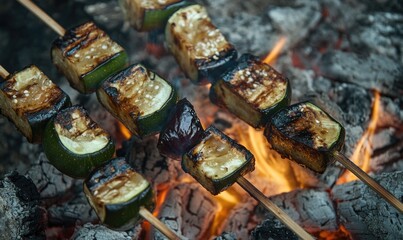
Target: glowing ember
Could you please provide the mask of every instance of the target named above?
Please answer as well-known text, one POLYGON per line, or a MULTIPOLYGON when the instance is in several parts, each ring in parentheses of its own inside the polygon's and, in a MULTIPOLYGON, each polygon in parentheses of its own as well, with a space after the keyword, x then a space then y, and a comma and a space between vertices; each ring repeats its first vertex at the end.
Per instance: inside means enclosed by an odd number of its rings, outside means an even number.
MULTIPOLYGON (((365 132, 360 140, 357 145, 351 159, 354 163, 360 167, 363 171, 368 172, 370 171, 370 162, 372 153, 371 142, 372 144, 372 139, 375 133, 379 116, 380 100, 380 94, 378 91, 374 91, 374 100, 371 119, 366 132, 365 132)), ((338 179, 337 184, 340 184, 359 179, 355 175, 348 171, 346 171, 345 174, 338 179)))
POLYGON ((280 37, 280 38, 276 43, 271 52, 264 58, 263 62, 267 63, 268 64, 274 64, 274 63, 281 52, 286 43, 287 39, 286 37, 280 37))
POLYGON ((347 231, 343 225, 340 225, 340 228, 336 231, 328 232, 330 231, 322 231, 317 235, 318 239, 323 240, 347 240, 352 239, 352 237, 348 231, 347 231))

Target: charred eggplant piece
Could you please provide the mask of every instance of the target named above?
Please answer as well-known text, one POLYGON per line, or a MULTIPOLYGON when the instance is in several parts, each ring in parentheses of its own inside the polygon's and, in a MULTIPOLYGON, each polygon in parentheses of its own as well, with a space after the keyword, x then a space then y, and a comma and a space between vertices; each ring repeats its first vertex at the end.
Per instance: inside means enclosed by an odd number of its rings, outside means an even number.
POLYGON ((323 173, 330 162, 329 158, 335 151, 339 151, 344 143, 345 131, 341 124, 339 123, 325 112, 315 105, 309 102, 303 102, 288 107, 280 111, 274 115, 269 126, 265 130, 265 136, 275 150, 284 156, 293 160, 301 164, 318 173, 323 173))
POLYGON ((124 158, 115 158, 105 164, 92 172, 84 182, 84 191, 89 202, 96 212, 102 223, 110 228, 118 230, 127 230, 133 227, 141 218, 139 214, 139 210, 141 206, 145 207, 152 212, 154 208, 154 197, 151 184, 138 173, 126 162, 124 158))
POLYGON ((291 88, 288 80, 266 63, 261 62, 258 58, 248 54, 244 54, 233 67, 232 67, 217 81, 213 85, 210 91, 210 98, 212 102, 222 107, 227 109, 232 113, 250 125, 255 128, 261 128, 265 126, 275 112, 289 105, 291 97, 291 88))
POLYGON ((139 64, 135 64, 130 66, 124 70, 104 81, 97 92, 98 99, 101 103, 111 114, 117 118, 134 134, 142 136, 154 133, 160 131, 166 120, 170 111, 174 106, 177 100, 177 94, 172 85, 158 75, 139 64))
POLYGON ((169 19, 165 30, 166 40, 168 48, 173 54, 184 73, 195 83, 200 84, 206 83, 206 80, 213 81, 227 68, 233 64, 237 57, 237 53, 234 47, 228 42, 220 31, 213 24, 207 14, 205 8, 199 5, 192 5, 181 9, 174 13, 169 19))
POLYGON ((183 155, 182 164, 182 168, 199 182, 204 187, 214 195, 217 194, 231 186, 241 176, 254 170, 254 156, 244 147, 236 142, 214 127, 212 126, 206 130, 205 135, 201 142, 199 143, 185 154, 183 155))
POLYGON ((95 123, 89 116, 87 112, 83 107, 76 106, 65 109, 59 112, 54 119, 49 122, 46 128, 43 141, 44 152, 49 160, 58 170, 67 175, 76 178, 84 178, 96 167, 111 159, 115 150, 114 144, 109 134, 95 123))
POLYGON ((164 129, 160 133, 158 144, 158 148, 161 154, 170 158, 178 160, 188 151, 198 143, 202 140, 204 134, 204 130, 196 113, 191 103, 185 98, 177 102, 175 109, 172 111, 164 129))
POLYGON ((30 143, 40 143, 42 140, 44 129, 49 120, 55 116, 58 111, 71 105, 70 98, 41 71, 37 67, 32 65, 25 68, 19 72, 11 75, 4 81, 0 83, 0 105, 1 113, 7 117, 27 139, 30 143))
POLYGON ((115 42, 111 40, 107 34, 96 26, 93 22, 88 22, 66 31, 65 35, 56 39, 53 43, 51 53, 53 63, 64 75, 68 80, 71 86, 82 93, 90 93, 94 92, 102 81, 112 74, 121 70, 127 66, 128 60, 127 54, 122 47, 115 42))
POLYGON ((192 4, 188 1, 184 0, 167 0, 163 1, 159 0, 120 0, 120 4, 122 8, 125 17, 133 28, 139 31, 149 31, 165 27, 167 21, 170 16, 179 9, 185 6, 192 4))

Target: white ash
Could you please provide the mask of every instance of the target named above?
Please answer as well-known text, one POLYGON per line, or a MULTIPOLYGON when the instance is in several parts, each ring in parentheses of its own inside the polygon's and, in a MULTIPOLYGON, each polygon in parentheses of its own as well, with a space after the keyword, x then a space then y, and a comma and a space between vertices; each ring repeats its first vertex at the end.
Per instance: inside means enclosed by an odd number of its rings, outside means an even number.
POLYGON ((89 239, 96 240, 126 240, 139 239, 141 228, 139 224, 132 230, 124 232, 125 231, 115 231, 108 228, 102 225, 96 225, 88 223, 83 226, 77 227, 71 239, 78 240, 85 240, 89 239))

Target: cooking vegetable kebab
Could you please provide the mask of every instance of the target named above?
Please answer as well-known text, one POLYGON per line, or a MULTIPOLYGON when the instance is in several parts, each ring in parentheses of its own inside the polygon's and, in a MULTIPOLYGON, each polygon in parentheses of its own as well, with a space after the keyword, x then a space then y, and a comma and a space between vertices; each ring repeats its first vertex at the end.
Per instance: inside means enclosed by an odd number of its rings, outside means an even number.
MULTIPOLYGON (((201 84, 207 79, 213 84, 210 90, 210 98, 212 102, 226 109, 250 125, 255 128, 265 128, 274 113, 289 105, 291 97, 291 88, 288 80, 270 66, 249 54, 244 54, 236 61, 236 50, 228 43, 220 32, 212 23, 204 7, 196 4, 181 8, 169 18, 165 28, 166 42, 169 49, 186 75, 196 83, 201 84)), ((323 172, 326 165, 323 160, 330 157, 340 162, 401 212, 403 211, 402 203, 388 191, 378 184, 364 172, 338 151, 332 151, 328 154, 323 153, 327 143, 309 154, 304 155, 305 147, 300 147, 301 153, 297 152, 292 146, 285 150, 276 145, 270 136, 271 131, 267 130, 266 134, 274 149, 278 150, 281 154, 296 159, 298 163, 318 162, 310 165, 314 171, 323 172), (323 154, 321 159, 311 159, 312 155, 319 155, 323 154)), ((340 150, 344 139, 344 130, 340 125, 340 136, 341 140, 331 147, 335 150, 340 150)), ((326 124, 322 124, 322 131, 331 131, 326 124)), ((330 137, 323 134, 322 137, 330 137)))
POLYGON ((282 155, 299 163, 318 173, 322 173, 326 170, 327 165, 335 160, 339 162, 375 191, 394 207, 403 214, 403 204, 387 190, 369 176, 339 151, 344 143, 345 131, 341 124, 339 123, 324 111, 315 105, 309 102, 302 102, 290 106, 275 113, 265 131, 264 135, 270 143, 272 147, 282 155))
POLYGON ((126 67, 128 62, 128 57, 126 51, 118 44, 109 38, 109 36, 92 22, 88 22, 68 30, 67 31, 56 22, 35 4, 29 0, 17 0, 23 5, 36 15, 45 23, 55 31, 60 36, 52 43, 51 55, 53 63, 57 68, 67 79, 72 87, 81 93, 88 94, 94 92, 97 88, 100 82, 110 75, 126 67))
MULTIPOLYGON (((83 178, 90 174, 84 184, 86 195, 103 223, 111 228, 120 230, 126 229, 136 223, 140 215, 152 224, 170 239, 181 239, 174 232, 152 215, 149 211, 151 199, 153 195, 148 182, 121 160, 114 166, 115 161, 107 162, 114 155, 114 145, 109 135, 94 122, 83 108, 78 106, 74 106, 58 112, 54 118, 48 122, 43 135, 43 143, 45 152, 50 162, 64 174, 78 178, 83 178), (91 178, 95 176, 97 171, 102 171, 102 164, 105 172, 111 173, 110 175, 91 183, 91 178), (122 167, 119 172, 117 167, 122 167), (104 194, 99 194, 100 190, 104 194)), ((93 23, 87 23, 75 29, 66 31, 66 35, 56 40, 56 45, 63 47, 70 46, 75 39, 69 38, 78 31, 77 37, 85 35, 91 39, 93 29, 98 35, 99 31, 93 23), (91 33, 86 33, 88 28, 91 33), (82 34, 79 29, 84 30, 82 34)), ((31 2, 24 0, 19 0, 26 7, 37 14, 43 20, 51 18, 31 2)), ((73 73, 77 73, 77 66, 73 65, 74 61, 61 65, 63 69, 69 68, 73 73)), ((95 69, 95 76, 103 75, 95 81, 102 81, 105 76, 105 69, 95 69)), ((77 86, 84 86, 86 90, 88 85, 86 80, 81 79, 77 86)), ((22 76, 23 82, 27 84, 33 76, 22 76)), ((110 41, 104 39, 105 35, 101 31, 101 39, 105 45, 110 41)), ((58 59, 62 61, 65 54, 61 54, 58 59)), ((78 49, 69 50, 64 49, 64 51, 74 52, 78 49)), ((93 53, 100 49, 90 48, 93 53)), ((7 71, 3 70, 1 75, 6 75, 7 71)), ((73 87, 75 82, 69 82, 73 87)), ((52 50, 52 58, 54 50, 55 44, 52 50)), ((123 66, 127 65, 125 60, 123 66)), ((15 98, 18 95, 11 95, 15 98)), ((98 87, 96 83, 93 87, 98 87)), ((91 76, 90 80, 95 79, 91 76)), ((2 114, 4 109, 2 105, 2 114)), ((59 29, 55 27, 51 29, 59 29)))
POLYGON ((133 64, 124 70, 110 77, 102 83, 97 92, 98 100, 111 114, 117 118, 134 134, 138 136, 144 136, 161 131, 158 147, 161 154, 177 159, 182 157, 182 168, 190 174, 209 191, 215 195, 229 187, 236 181, 294 232, 303 239, 314 239, 279 208, 270 201, 247 180, 241 176, 254 169, 254 157, 248 150, 234 141, 213 126, 204 131, 192 105, 186 100, 182 100, 176 103, 177 96, 174 88, 166 81, 140 64, 133 64))
POLYGON ((10 75, 1 65, 1 74, 4 79, 0 84, 0 106, 1 114, 7 117, 30 143, 41 143, 43 139, 43 130, 49 121, 61 110, 71 105, 69 96, 65 93, 44 74, 40 69, 32 65, 10 75))

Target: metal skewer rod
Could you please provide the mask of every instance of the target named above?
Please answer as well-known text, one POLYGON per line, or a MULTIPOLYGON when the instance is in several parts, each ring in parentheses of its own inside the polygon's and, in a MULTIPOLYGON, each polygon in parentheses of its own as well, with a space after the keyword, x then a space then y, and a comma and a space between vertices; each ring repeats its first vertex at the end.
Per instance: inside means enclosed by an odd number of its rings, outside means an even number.
POLYGON ((178 240, 182 239, 178 236, 170 229, 150 212, 144 207, 141 206, 140 209, 139 214, 145 219, 149 222, 155 227, 168 238, 172 240, 178 240))
POLYGON ((62 36, 65 34, 66 30, 60 25, 52 18, 40 8, 31 1, 29 0, 16 0, 19 2, 34 14, 46 24, 59 35, 62 36))
POLYGON ((8 76, 10 75, 8 71, 2 66, 0 64, 0 76, 4 79, 8 76))
POLYGON ((348 158, 340 152, 336 151, 333 156, 335 160, 336 160, 342 164, 343 166, 349 170, 361 180, 377 193, 382 197, 394 207, 401 213, 403 213, 403 204, 393 195, 387 190, 378 183, 366 173, 356 165, 348 158))
POLYGON ((237 183, 246 191, 253 197, 262 204, 266 209, 270 211, 284 224, 298 236, 302 239, 307 240, 311 240, 315 239, 300 226, 292 219, 280 208, 271 201, 261 192, 255 187, 245 178, 241 176, 237 179, 237 183))

